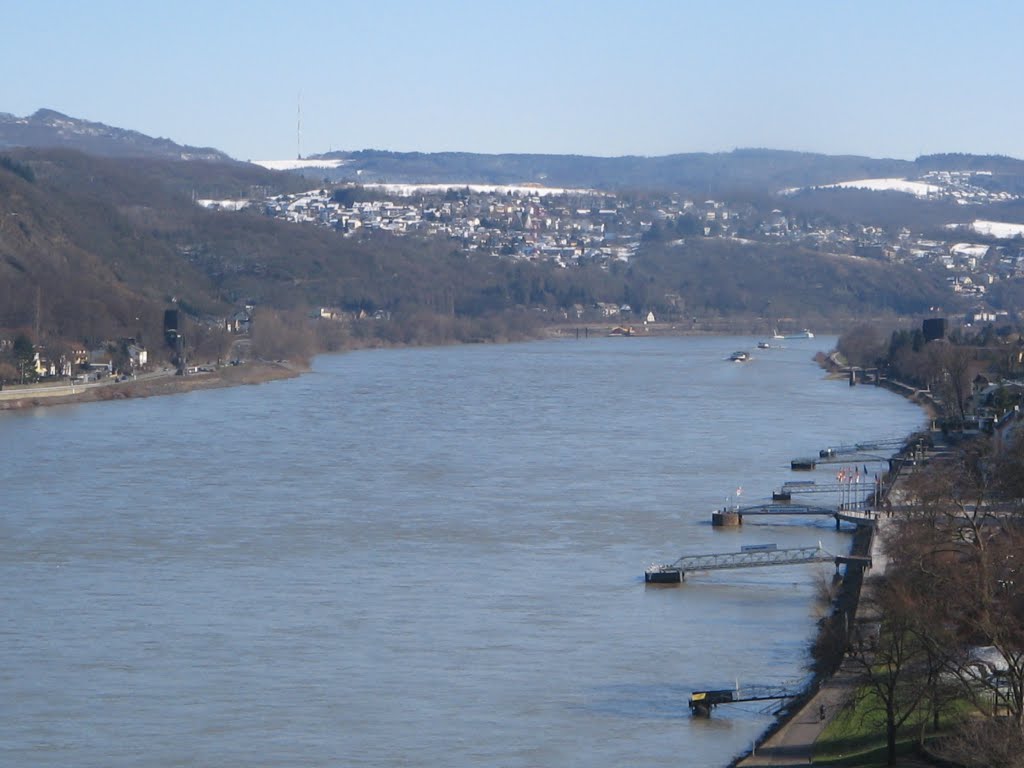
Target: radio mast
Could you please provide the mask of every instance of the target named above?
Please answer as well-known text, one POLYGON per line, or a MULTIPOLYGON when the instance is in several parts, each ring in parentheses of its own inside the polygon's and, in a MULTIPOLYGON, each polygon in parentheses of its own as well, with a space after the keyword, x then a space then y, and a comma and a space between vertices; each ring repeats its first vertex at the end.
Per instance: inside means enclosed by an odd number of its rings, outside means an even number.
POLYGON ((301 151, 301 90, 298 94, 297 103, 297 160, 302 160, 301 151))

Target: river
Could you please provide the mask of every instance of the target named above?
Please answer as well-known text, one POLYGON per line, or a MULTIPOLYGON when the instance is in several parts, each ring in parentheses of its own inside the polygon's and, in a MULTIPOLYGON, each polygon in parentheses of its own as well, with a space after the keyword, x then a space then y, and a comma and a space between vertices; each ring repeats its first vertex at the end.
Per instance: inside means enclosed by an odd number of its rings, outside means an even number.
POLYGON ((835 339, 787 340, 784 348, 758 350, 754 338, 616 338, 361 352, 317 358, 312 372, 297 379, 171 396, 0 413, 0 460, 4 469, 4 508, 0 520, 0 764, 27 766, 583 766, 724 765, 770 724, 771 715, 753 703, 719 708, 711 719, 692 719, 685 704, 691 689, 793 683, 806 678, 807 648, 819 611, 815 590, 833 566, 798 566, 693 574, 676 587, 645 587, 644 567, 689 553, 723 552, 759 542, 847 551, 850 537, 826 521, 798 517, 778 524, 751 518, 740 530, 712 529, 709 513, 728 501, 757 503, 787 479, 830 479, 834 467, 794 476, 788 463, 828 445, 901 436, 925 423, 921 410, 888 391, 827 380, 811 358, 835 339), (746 364, 725 360, 737 348, 755 352, 746 364))

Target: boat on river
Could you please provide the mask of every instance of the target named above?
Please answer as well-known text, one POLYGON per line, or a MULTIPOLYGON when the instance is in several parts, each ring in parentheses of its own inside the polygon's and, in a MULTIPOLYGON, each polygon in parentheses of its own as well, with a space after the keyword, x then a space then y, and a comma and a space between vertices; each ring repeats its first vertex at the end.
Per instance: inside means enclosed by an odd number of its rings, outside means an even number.
POLYGON ((746 362, 750 360, 750 354, 744 351, 736 351, 730 355, 729 360, 733 362, 746 362))
POLYGON ((809 339, 814 338, 814 334, 810 330, 806 328, 797 333, 783 335, 776 330, 773 336, 774 339, 809 339))

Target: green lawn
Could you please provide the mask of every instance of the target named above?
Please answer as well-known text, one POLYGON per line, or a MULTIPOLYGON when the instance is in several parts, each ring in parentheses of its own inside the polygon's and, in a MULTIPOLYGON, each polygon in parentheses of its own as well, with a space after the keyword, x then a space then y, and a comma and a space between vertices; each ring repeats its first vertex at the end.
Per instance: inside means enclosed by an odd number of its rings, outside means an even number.
MULTIPOLYGON (((870 695, 859 697, 856 703, 840 712, 827 726, 815 745, 813 763, 821 765, 840 765, 855 768, 870 768, 887 765, 886 742, 884 724, 880 723, 875 699, 870 695)), ((897 744, 898 756, 912 756, 920 729, 913 715, 899 734, 897 744)), ((962 717, 969 707, 965 701, 940 718, 940 733, 949 728, 954 721, 962 717)), ((897 757, 897 766, 902 761, 897 757)))

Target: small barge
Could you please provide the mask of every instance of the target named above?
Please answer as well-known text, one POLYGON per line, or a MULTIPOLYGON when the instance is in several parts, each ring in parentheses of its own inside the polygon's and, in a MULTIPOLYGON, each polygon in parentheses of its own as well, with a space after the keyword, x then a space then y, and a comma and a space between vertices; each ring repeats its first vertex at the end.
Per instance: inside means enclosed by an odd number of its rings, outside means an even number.
POLYGON ((693 692, 689 700, 689 706, 692 713, 696 716, 709 717, 712 709, 720 704, 735 702, 738 696, 734 690, 713 690, 708 691, 693 692))
POLYGON ((680 569, 670 565, 652 565, 645 570, 645 583, 654 584, 677 584, 682 582, 683 578, 683 573, 680 569))

